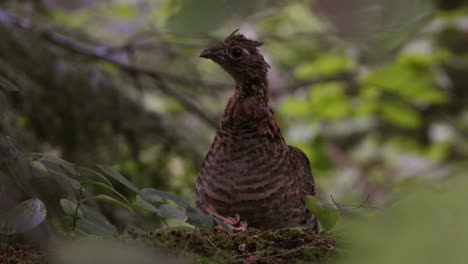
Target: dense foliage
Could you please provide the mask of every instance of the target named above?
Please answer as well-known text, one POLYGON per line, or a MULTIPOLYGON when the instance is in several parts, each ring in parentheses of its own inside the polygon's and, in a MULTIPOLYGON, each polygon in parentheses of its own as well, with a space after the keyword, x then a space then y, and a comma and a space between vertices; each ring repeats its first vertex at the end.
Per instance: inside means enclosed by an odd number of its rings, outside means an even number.
MULTIPOLYGON (((204 214, 192 207, 194 184, 199 167, 212 139, 218 118, 233 90, 233 81, 214 64, 197 58, 200 51, 238 28, 248 36, 265 42, 262 50, 272 67, 270 74, 272 104, 287 142, 304 150, 310 160, 321 199, 309 199, 309 209, 318 214, 324 228, 337 238, 338 260, 344 263, 392 263, 405 258, 407 263, 458 263, 467 256, 462 247, 468 243, 465 224, 468 219, 463 201, 468 167, 468 6, 463 1, 395 0, 340 1, 336 0, 288 1, 93 0, 3 0, 0 5, 0 241, 45 247, 56 238, 82 241, 89 234, 105 237, 132 234, 146 234, 156 229, 166 235, 175 227, 184 229, 182 237, 202 241, 227 260, 263 263, 270 255, 285 254, 312 261, 315 255, 303 254, 306 245, 328 239, 329 234, 312 238, 305 233, 298 234, 293 240, 304 239, 309 243, 282 249, 271 243, 239 252, 241 243, 216 245, 202 239, 214 223, 221 224, 227 233, 212 233, 215 238, 233 240, 230 228, 211 215, 204 214)), ((2 243, 0 257, 20 255, 42 260, 43 254, 21 248, 12 249, 2 243)), ((74 256, 85 243, 62 246, 55 257, 74 256)), ((120 245, 99 241, 96 246, 106 252, 117 252, 120 245)), ((133 256, 161 254, 130 246, 126 250, 133 256)), ((146 245, 174 245, 170 237, 162 242, 144 238, 146 245)), ((265 234, 244 233, 246 241, 265 234)), ((207 255, 187 248, 207 263, 207 255)), ((72 257, 59 263, 78 263, 72 257)), ((178 254, 185 254, 187 249, 178 247, 178 254)))

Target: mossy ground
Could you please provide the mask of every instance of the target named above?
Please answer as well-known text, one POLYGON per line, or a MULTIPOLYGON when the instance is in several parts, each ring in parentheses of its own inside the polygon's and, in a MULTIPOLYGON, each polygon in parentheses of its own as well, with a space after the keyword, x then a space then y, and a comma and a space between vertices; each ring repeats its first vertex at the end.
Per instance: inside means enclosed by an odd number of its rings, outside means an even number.
POLYGON ((266 231, 251 229, 231 235, 224 232, 204 231, 189 231, 177 230, 157 232, 138 233, 132 232, 130 234, 132 238, 143 243, 170 249, 180 254, 188 254, 197 263, 220 263, 224 264, 239 263, 322 263, 329 259, 334 251, 335 239, 328 235, 324 234, 314 234, 305 229, 299 228, 292 228, 273 231, 266 231))
MULTIPOLYGON (((272 231, 249 229, 239 233, 231 234, 210 230, 198 230, 194 231, 180 230, 167 230, 152 232, 131 232, 127 235, 117 238, 117 240, 128 242, 136 242, 159 249, 165 249, 176 255, 183 255, 192 259, 194 263, 221 264, 247 263, 251 264, 288 263, 323 263, 330 259, 335 251, 335 239, 327 234, 315 234, 305 229, 299 228, 291 228, 272 231)), ((0 250, 0 264, 42 264, 47 263, 45 254, 29 247, 21 246, 11 246, 1 245, 0 250)))
POLYGON ((8 246, 4 244, 0 244, 0 264, 37 264, 45 262, 45 255, 38 251, 29 247, 16 245, 14 246, 8 246))

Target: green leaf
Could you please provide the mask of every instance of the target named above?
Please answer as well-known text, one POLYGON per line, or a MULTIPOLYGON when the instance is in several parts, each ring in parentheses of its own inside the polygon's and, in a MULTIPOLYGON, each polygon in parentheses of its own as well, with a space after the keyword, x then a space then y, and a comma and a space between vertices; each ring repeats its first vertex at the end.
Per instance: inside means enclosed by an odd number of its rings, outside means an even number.
POLYGON ((163 204, 158 210, 159 210, 159 215, 164 218, 167 219, 176 219, 185 220, 186 218, 186 216, 184 212, 171 206, 167 204, 163 204))
POLYGON ((111 182, 102 174, 93 170, 89 169, 84 167, 76 166, 79 170, 88 172, 99 177, 101 179, 109 186, 113 188, 113 186, 111 182))
POLYGON ((115 18, 115 16, 122 18, 129 19, 135 18, 137 15, 137 13, 133 5, 129 4, 114 4, 110 10, 112 14, 115 18))
POLYGON ((468 213, 466 201, 466 193, 468 182, 466 162, 464 162, 465 166, 460 166, 460 173, 452 173, 442 181, 425 183, 421 182, 405 186, 399 194, 397 199, 388 207, 371 215, 364 215, 346 221, 345 240, 350 247, 347 252, 346 257, 341 258, 337 263, 346 264, 387 264, 400 263, 423 264, 458 263, 465 263, 468 258, 466 247, 468 243, 468 230, 465 226, 468 222, 468 213))
POLYGON ((327 231, 331 230, 335 225, 339 218, 339 213, 336 209, 327 207, 321 205, 322 201, 321 200, 318 196, 307 196, 306 199, 306 208, 314 214, 319 220, 322 227, 327 231))
POLYGON ((79 201, 81 203, 93 200, 98 200, 114 204, 122 207, 127 209, 132 212, 133 212, 133 210, 130 206, 107 195, 102 194, 100 195, 94 196, 85 198, 79 201))
POLYGON ((352 113, 353 107, 350 100, 346 94, 346 86, 341 82, 330 82, 326 83, 320 84, 315 85, 309 89, 309 99, 311 115, 318 119, 324 119, 330 121, 334 121, 342 119, 348 117, 352 113))
POLYGON ((32 167, 37 170, 43 173, 48 173, 48 170, 46 166, 40 162, 38 161, 32 161, 31 164, 32 167))
POLYGON ((170 30, 181 34, 193 34, 203 32, 208 32, 214 29, 230 16, 228 10, 223 2, 224 1, 212 0, 199 1, 184 0, 180 1, 181 6, 178 12, 170 17, 168 23, 170 30), (200 19, 201 16, 205 19, 200 19))
POLYGON ((149 202, 145 200, 142 196, 138 195, 137 195, 135 203, 136 204, 143 209, 152 213, 156 213, 161 217, 165 219, 179 219, 183 220, 187 217, 186 216, 184 212, 171 206, 167 204, 163 204, 158 208, 153 205, 149 202))
POLYGON ((135 204, 141 208, 152 213, 156 213, 158 214, 160 213, 159 209, 144 199, 139 195, 136 196, 135 204))
MULTIPOLYGON (((62 166, 58 164, 44 160, 38 161, 32 161, 31 164, 32 168, 42 173, 46 173, 53 177, 54 181, 57 183, 58 187, 70 197, 74 197, 78 193, 82 187, 79 181, 72 178, 66 173, 62 169, 61 171, 62 166)), ((33 174, 37 175, 37 173, 33 174)))
POLYGON ((42 201, 36 198, 24 201, 13 208, 5 212, 0 212, 0 233, 4 234, 9 235, 26 232, 34 228, 43 222, 46 217, 47 213, 46 207, 42 201))
POLYGON ((191 207, 187 207, 185 212, 187 217, 186 222, 200 229, 208 229, 212 228, 214 223, 213 221, 213 217, 208 214, 206 214, 195 208, 191 207))
POLYGON ((150 201, 152 201, 152 199, 157 199, 156 197, 158 196, 170 200, 174 202, 178 205, 184 208, 190 207, 190 204, 189 204, 182 199, 170 193, 150 188, 145 188, 141 190, 141 194, 144 199, 150 201))
POLYGON ((361 52, 360 57, 366 58, 365 62, 376 62, 380 63, 396 52, 420 30, 422 26, 426 24, 435 10, 435 5, 436 1, 426 0, 370 0, 348 1, 344 7, 342 0, 315 0, 313 2, 316 7, 315 11, 326 17, 328 22, 331 24, 338 36, 351 43, 361 52))
POLYGON ((110 223, 104 215, 100 212, 94 208, 88 206, 82 203, 80 207, 83 213, 83 218, 78 219, 76 223, 77 224, 77 228, 87 233, 100 235, 107 236, 112 236, 117 234, 118 232, 115 226, 110 223))
POLYGON ((224 231, 228 233, 229 234, 233 234, 233 230, 232 232, 231 226, 230 228, 229 225, 228 225, 223 221, 215 217, 213 217, 213 218, 217 224, 218 225, 222 227, 224 231))
POLYGON ((6 91, 13 91, 18 92, 19 90, 14 84, 0 75, 0 88, 2 88, 6 91))
POLYGON ((351 59, 347 57, 343 54, 333 54, 325 53, 318 58, 312 62, 297 67, 294 73, 297 78, 301 80, 305 80, 309 79, 313 77, 327 77, 334 76, 340 73, 350 69, 354 67, 355 63, 351 59))
POLYGON ((141 190, 141 195, 143 199, 152 203, 163 203, 164 201, 160 194, 158 190, 150 189, 151 188, 146 188, 141 190))
POLYGON ((39 155, 41 157, 37 160, 40 161, 48 161, 52 163, 57 164, 61 166, 72 175, 77 176, 81 175, 80 174, 74 167, 74 164, 70 162, 64 160, 58 157, 50 155, 39 154, 35 154, 35 155, 39 155))
POLYGON ((92 180, 86 180, 81 183, 83 184, 89 184, 97 186, 110 191, 118 196, 128 204, 130 204, 128 200, 124 195, 120 193, 111 186, 108 185, 104 183, 92 180))
POLYGON ((115 170, 109 167, 102 165, 97 165, 102 171, 116 180, 124 185, 128 188, 137 193, 140 193, 139 189, 134 185, 118 172, 115 170))
POLYGON ((75 213, 78 218, 83 218, 83 214, 81 209, 79 207, 77 211, 77 207, 78 205, 76 202, 66 199, 60 199, 60 204, 65 214, 69 216, 75 216, 75 213))
POLYGON ((284 100, 284 101, 280 106, 280 111, 286 113, 290 116, 302 118, 304 118, 308 117, 311 111, 310 105, 308 101, 303 98, 289 97, 284 100))
POLYGON ((51 155, 47 155, 39 153, 33 153, 32 155, 33 159, 37 159, 39 161, 45 160, 56 164, 66 166, 70 166, 74 165, 73 163, 66 161, 56 156, 51 155))
POLYGON ((419 113, 414 109, 413 109, 408 105, 400 103, 394 102, 385 102, 380 105, 381 115, 382 113, 382 118, 398 127, 410 129, 415 129, 420 126, 422 121, 419 113))
POLYGON ((375 90, 379 90, 387 92, 391 95, 401 97, 404 101, 408 101, 414 104, 422 105, 443 103, 447 101, 446 94, 444 91, 435 85, 438 73, 435 69, 434 65, 438 63, 440 56, 424 54, 403 54, 398 57, 396 62, 385 67, 372 72, 363 78, 364 87, 371 86, 375 90))

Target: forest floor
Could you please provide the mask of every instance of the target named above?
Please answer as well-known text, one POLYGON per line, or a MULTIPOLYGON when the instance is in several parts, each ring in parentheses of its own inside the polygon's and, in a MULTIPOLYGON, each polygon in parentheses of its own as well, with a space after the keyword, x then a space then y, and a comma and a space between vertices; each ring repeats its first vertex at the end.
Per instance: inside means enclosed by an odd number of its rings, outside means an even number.
POLYGON ((45 263, 46 257, 44 253, 37 251, 37 250, 27 246, 22 246, 16 245, 14 246, 0 245, 0 264, 40 264, 45 263))
MULTIPOLYGON (((189 258, 195 263, 223 264, 246 263, 250 264, 289 263, 323 263, 333 257, 335 250, 335 239, 327 233, 315 234, 301 228, 290 228, 273 231, 249 229, 240 233, 228 234, 224 232, 175 230, 151 232, 132 232, 118 239, 126 241, 136 241, 160 249, 166 249, 177 255, 184 255, 189 258)), ((31 248, 18 246, 10 246, 7 250, 4 244, 0 253, 0 264, 42 264, 47 263, 47 257, 42 253, 31 248)))

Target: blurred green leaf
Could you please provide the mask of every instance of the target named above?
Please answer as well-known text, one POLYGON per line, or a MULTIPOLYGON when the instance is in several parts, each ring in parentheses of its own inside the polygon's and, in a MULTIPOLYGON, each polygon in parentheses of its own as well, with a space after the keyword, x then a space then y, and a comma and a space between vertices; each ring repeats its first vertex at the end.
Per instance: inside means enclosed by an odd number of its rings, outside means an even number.
MULTIPOLYGON (((182 220, 186 219, 186 214, 182 211, 167 204, 163 204, 158 207, 155 206, 149 202, 145 200, 142 196, 138 195, 137 195, 136 199, 135 204, 149 212, 154 213, 156 213, 161 217, 165 219, 178 219, 182 220)), ((142 194, 143 196, 143 191, 142 194)))
POLYGON ((190 205, 182 199, 170 193, 150 188, 146 188, 141 190, 141 194, 144 199, 149 201, 153 201, 154 199, 158 200, 157 196, 170 200, 174 202, 178 205, 184 208, 190 207, 190 205))
POLYGON ((88 11, 84 10, 80 10, 73 12, 73 15, 70 15, 70 13, 64 11, 60 11, 56 10, 56 11, 51 13, 51 19, 60 24, 71 27, 72 28, 76 28, 81 26, 89 22, 92 18, 92 13, 88 11))
POLYGON ((39 161, 48 161, 57 164, 61 166, 72 175, 77 176, 81 175, 80 174, 74 167, 74 164, 70 162, 64 160, 60 158, 55 156, 42 154, 38 153, 35 153, 31 156, 33 156, 33 159, 37 159, 39 161))
POLYGON ((48 168, 42 163, 38 161, 32 161, 31 164, 32 167, 37 170, 43 173, 47 173, 48 172, 48 168))
POLYGON ((2 88, 6 91, 11 91, 18 92, 19 90, 15 85, 5 78, 0 75, 0 88, 2 88))
POLYGON ((320 56, 315 60, 306 64, 301 65, 296 68, 294 72, 296 77, 300 80, 305 80, 309 79, 313 77, 326 77, 335 76, 340 73, 351 69, 355 67, 355 63, 349 58, 343 54, 327 53, 320 56))
POLYGON ((317 196, 307 196, 306 199, 306 208, 314 214, 318 219, 322 227, 327 231, 331 230, 334 227, 338 220, 340 215, 339 214, 338 210, 335 208, 326 207, 322 205, 322 200, 317 196))
POLYGON ((153 205, 149 202, 144 199, 139 195, 136 196, 135 204, 141 208, 152 213, 158 213, 159 215, 159 210, 157 207, 153 205))
POLYGON ((79 192, 82 187, 81 183, 79 181, 72 178, 62 170, 63 166, 59 164, 51 162, 47 160, 43 160, 37 161, 35 160, 30 162, 33 169, 33 177, 37 179, 42 178, 47 175, 47 177, 51 177, 54 182, 58 184, 60 190, 66 193, 68 196, 73 197, 79 192))
POLYGON ((434 71, 433 64, 442 62, 446 56, 442 54, 437 53, 431 56, 430 55, 412 54, 401 54, 395 63, 370 73, 363 81, 364 83, 372 86, 376 89, 387 91, 404 99, 410 100, 416 104, 437 104, 445 102, 446 98, 443 92, 434 85, 436 76, 436 72, 434 71))
POLYGON ((0 233, 8 235, 27 232, 34 228, 43 222, 47 215, 47 211, 45 205, 40 199, 34 198, 35 199, 26 200, 9 210, 0 212, 0 233))
POLYGON ((464 263, 468 256, 466 248, 468 241, 468 230, 466 226, 468 219, 468 212, 466 208, 466 191, 468 184, 466 169, 461 170, 458 177, 454 177, 444 184, 438 182, 436 187, 432 184, 412 185, 407 187, 396 202, 378 214, 349 221, 347 227, 347 240, 350 247, 347 254, 338 263, 352 264, 357 263, 361 264, 374 263, 388 264, 402 262, 416 264, 464 263))
POLYGON ((182 34, 194 34, 202 32, 209 32, 215 29, 227 19, 229 18, 229 7, 228 9, 224 0, 209 0, 201 1, 181 0, 178 1, 179 11, 168 19, 168 27, 173 31, 182 34), (203 17, 203 19, 199 18, 203 17))
POLYGON ((83 167, 77 166, 77 169, 83 171, 90 173, 93 175, 94 175, 101 179, 105 182, 105 184, 113 188, 114 188, 111 182, 102 174, 96 171, 83 167))
POLYGON ((187 217, 186 222, 200 229, 208 229, 212 228, 214 223, 213 220, 212 216, 209 215, 204 213, 197 209, 192 207, 187 207, 185 212, 187 217))
POLYGON ((387 102, 383 102, 380 107, 382 118, 395 125, 402 128, 413 129, 418 128, 421 124, 421 118, 418 112, 414 109, 407 105, 401 103, 389 101, 387 102))
POLYGON ((158 208, 160 216, 166 219, 176 219, 185 220, 186 218, 184 211, 182 211, 167 204, 163 204, 158 208))
POLYGON ((60 204, 62 208, 62 209, 66 215, 74 217, 75 215, 79 218, 83 218, 83 214, 80 208, 77 209, 78 204, 75 202, 68 199, 60 199, 60 204))
POLYGON ((345 92, 345 85, 340 82, 328 82, 330 83, 321 84, 312 86, 309 90, 309 98, 311 113, 311 117, 315 119, 324 119, 330 121, 335 121, 346 117, 352 114, 352 110, 353 108, 349 99, 345 92))
POLYGON ((350 43, 361 52, 360 57, 367 63, 381 63, 393 55, 421 29, 429 20, 435 9, 435 1, 429 0, 370 0, 348 1, 345 3, 338 0, 315 0, 312 4, 314 11, 326 17, 333 27, 338 36, 350 43))
POLYGON ((305 118, 306 116, 307 118, 310 113, 310 107, 309 102, 305 100, 305 98, 288 97, 285 100, 280 106, 280 111, 286 113, 290 116, 296 117, 300 117, 305 118))
POLYGON ((141 196, 143 199, 152 203, 161 203, 164 201, 161 195, 160 196, 160 191, 154 189, 148 188, 146 188, 141 190, 141 196))
POLYGON ((80 204, 80 210, 82 210, 83 218, 77 219, 76 223, 78 228, 86 233, 99 235, 106 236, 113 236, 118 234, 117 228, 109 222, 109 220, 100 212, 95 208, 90 207, 85 204, 80 204))
POLYGON ((233 234, 234 233, 230 226, 228 225, 222 220, 215 217, 212 218, 215 220, 216 224, 220 226, 225 232, 229 234, 233 234))
POLYGON ((279 0, 274 1, 256 0, 258 1, 240 0, 236 1, 222 0, 207 0, 203 1, 181 0, 177 1, 170 2, 171 5, 175 5, 178 10, 167 20, 167 25, 170 30, 179 34, 191 35, 213 31, 226 22, 239 17, 245 17, 255 12, 255 11, 272 9, 276 7, 284 6, 291 3, 279 0))
POLYGON ((98 200, 114 204, 122 207, 127 209, 132 212, 133 212, 133 210, 130 205, 126 204, 126 203, 116 200, 116 199, 109 196, 107 195, 101 194, 94 196, 85 198, 79 201, 81 203, 93 200, 98 200))
POLYGON ((102 171, 116 180, 124 185, 128 188, 137 193, 139 193, 140 192, 138 188, 134 185, 118 172, 115 170, 107 166, 103 165, 97 165, 102 171))
POLYGON ((131 4, 113 4, 110 9, 111 14, 114 16, 121 17, 119 18, 131 19, 136 17, 137 15, 137 13, 134 6, 131 4))
POLYGON ((115 194, 121 199, 127 203, 128 205, 129 203, 129 202, 127 198, 122 194, 120 193, 111 186, 108 185, 103 183, 91 180, 86 180, 82 182, 80 182, 84 185, 89 184, 100 187, 106 190, 110 191, 115 194))

